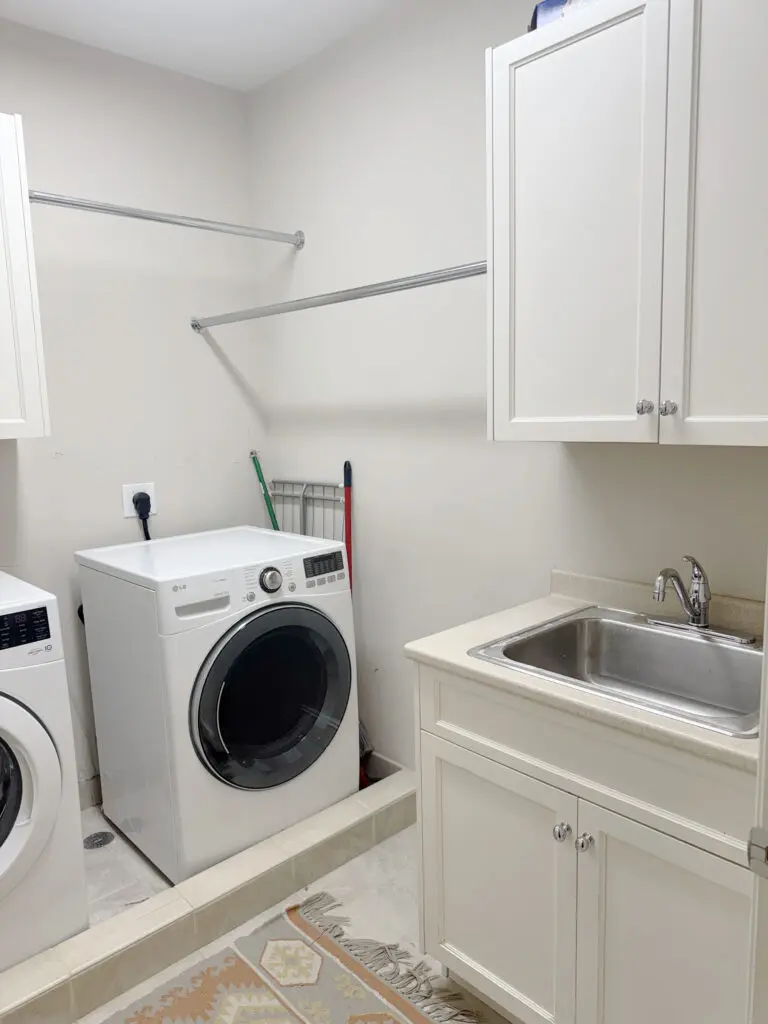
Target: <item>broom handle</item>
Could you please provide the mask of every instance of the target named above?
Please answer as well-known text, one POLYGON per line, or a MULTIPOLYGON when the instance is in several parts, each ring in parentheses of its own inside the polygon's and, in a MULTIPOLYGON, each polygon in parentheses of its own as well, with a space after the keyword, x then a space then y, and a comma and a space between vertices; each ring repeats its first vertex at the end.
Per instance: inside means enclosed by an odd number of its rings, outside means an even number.
POLYGON ((350 589, 352 589, 353 578, 352 565, 352 471, 351 462, 347 461, 344 464, 344 505, 345 527, 345 540, 347 556, 347 561, 350 584, 350 589))
POLYGON ((280 530, 267 484, 263 474, 257 451, 251 451, 250 455, 260 483, 265 503, 273 529, 277 531, 280 530))

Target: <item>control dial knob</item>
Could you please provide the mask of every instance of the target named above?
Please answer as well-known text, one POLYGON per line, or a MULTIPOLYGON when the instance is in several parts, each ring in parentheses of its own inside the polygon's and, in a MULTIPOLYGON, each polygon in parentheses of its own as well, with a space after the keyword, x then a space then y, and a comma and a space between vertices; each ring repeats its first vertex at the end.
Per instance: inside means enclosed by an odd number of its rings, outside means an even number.
POLYGON ((262 589, 269 594, 276 593, 282 586, 283 578, 281 573, 276 567, 268 567, 261 572, 259 581, 262 589))

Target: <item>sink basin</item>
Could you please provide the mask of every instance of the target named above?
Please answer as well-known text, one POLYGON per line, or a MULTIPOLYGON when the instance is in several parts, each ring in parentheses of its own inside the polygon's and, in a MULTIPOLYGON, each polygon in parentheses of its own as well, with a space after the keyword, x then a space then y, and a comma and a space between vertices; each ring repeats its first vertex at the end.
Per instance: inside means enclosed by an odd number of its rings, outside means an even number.
POLYGON ((537 628, 502 638, 467 652, 472 656, 598 693, 635 707, 698 725, 735 737, 757 737, 758 731, 763 653, 761 646, 748 647, 701 633, 678 630, 649 622, 644 616, 593 608, 537 628))

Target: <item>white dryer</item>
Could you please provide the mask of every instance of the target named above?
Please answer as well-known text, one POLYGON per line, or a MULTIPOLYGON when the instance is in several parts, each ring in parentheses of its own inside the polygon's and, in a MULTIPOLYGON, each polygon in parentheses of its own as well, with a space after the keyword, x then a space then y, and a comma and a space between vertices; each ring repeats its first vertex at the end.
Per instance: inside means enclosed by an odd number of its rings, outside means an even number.
POLYGON ((352 605, 343 544, 244 526, 231 529, 78 552, 105 814, 170 880, 177 882, 313 814, 356 791, 359 777, 358 709, 352 605))
POLYGON ((55 597, 4 573, 0 573, 0 972, 88 927, 86 888, 73 733, 60 627, 55 597))

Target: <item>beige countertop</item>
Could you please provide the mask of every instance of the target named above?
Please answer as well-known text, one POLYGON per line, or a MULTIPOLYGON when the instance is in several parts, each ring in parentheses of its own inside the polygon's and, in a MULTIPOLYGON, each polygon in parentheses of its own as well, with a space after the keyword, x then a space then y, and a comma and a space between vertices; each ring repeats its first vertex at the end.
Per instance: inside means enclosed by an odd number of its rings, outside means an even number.
MULTIPOLYGON (((553 679, 548 679, 506 666, 499 666, 469 656, 470 649, 516 632, 533 627, 596 605, 597 601, 553 593, 547 597, 514 607, 407 644, 405 650, 407 658, 477 682, 513 692, 517 695, 701 756, 755 774, 757 765, 758 740, 731 737, 697 726, 631 707, 608 697, 553 679)), ((601 600, 603 606, 618 607, 601 600)))

